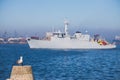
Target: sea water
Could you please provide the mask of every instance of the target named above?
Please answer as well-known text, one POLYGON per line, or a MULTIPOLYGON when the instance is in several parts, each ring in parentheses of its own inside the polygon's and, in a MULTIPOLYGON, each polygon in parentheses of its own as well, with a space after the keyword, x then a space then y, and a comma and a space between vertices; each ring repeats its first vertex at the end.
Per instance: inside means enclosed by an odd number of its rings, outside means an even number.
POLYGON ((98 50, 59 50, 41 49, 30 49, 28 45, 26 44, 0 44, 0 80, 4 80, 10 77, 11 70, 13 65, 17 65, 16 62, 19 58, 20 56, 24 56, 23 57, 24 62, 23 65, 31 65, 32 67, 34 78, 36 80, 120 80, 120 47, 116 48, 116 49, 98 50))

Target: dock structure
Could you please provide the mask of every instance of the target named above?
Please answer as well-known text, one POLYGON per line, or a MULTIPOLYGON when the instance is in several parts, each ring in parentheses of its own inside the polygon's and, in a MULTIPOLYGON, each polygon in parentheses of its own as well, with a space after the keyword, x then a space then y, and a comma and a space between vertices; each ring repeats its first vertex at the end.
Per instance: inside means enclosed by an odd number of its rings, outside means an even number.
POLYGON ((27 66, 13 66, 10 78, 9 80, 34 80, 33 77, 32 69, 31 66, 25 65, 27 66))

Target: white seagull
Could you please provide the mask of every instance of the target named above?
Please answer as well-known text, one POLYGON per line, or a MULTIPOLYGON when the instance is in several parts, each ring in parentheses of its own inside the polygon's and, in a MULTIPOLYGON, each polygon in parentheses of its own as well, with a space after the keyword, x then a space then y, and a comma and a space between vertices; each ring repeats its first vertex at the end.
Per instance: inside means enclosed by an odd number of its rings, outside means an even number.
POLYGON ((20 58, 17 62, 17 64, 21 65, 23 62, 23 57, 21 55, 20 58))

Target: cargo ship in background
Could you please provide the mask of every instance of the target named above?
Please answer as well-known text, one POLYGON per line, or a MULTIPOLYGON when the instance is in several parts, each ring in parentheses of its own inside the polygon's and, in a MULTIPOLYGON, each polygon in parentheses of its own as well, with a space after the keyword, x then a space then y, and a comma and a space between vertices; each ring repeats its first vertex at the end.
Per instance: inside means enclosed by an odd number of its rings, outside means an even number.
POLYGON ((11 37, 9 38, 0 38, 0 44, 27 44, 27 42, 26 38, 20 37, 14 38, 16 37, 11 37))
POLYGON ((85 33, 87 34, 83 34, 79 31, 78 31, 72 36, 71 37, 68 33, 68 22, 66 19, 64 22, 64 32, 61 32, 60 30, 52 32, 48 32, 46 33, 46 37, 42 39, 41 39, 38 37, 34 37, 34 36, 27 39, 27 41, 29 45, 30 48, 40 48, 55 49, 109 49, 116 48, 116 45, 114 44, 112 44, 105 40, 100 38, 98 34, 93 36, 95 37, 93 39, 89 34, 85 33))
POLYGON ((15 38, 11 38, 13 37, 9 38, 8 39, 8 43, 11 44, 27 44, 26 38, 21 37, 15 38))
POLYGON ((22 35, 17 35, 19 34, 15 31, 13 35, 10 35, 10 32, 9 34, 6 30, 2 35, 1 33, 0 40, 0 44, 27 44, 27 41, 25 36, 24 35, 20 36, 22 35))

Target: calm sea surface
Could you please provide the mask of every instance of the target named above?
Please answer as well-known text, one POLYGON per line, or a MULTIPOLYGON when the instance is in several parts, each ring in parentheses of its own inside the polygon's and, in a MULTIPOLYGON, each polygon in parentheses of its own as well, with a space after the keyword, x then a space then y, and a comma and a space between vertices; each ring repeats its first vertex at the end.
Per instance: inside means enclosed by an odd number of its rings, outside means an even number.
POLYGON ((117 49, 105 50, 58 50, 40 49, 30 49, 28 45, 24 44, 0 44, 0 80, 5 80, 5 79, 10 77, 10 73, 13 65, 16 65, 16 62, 20 56, 23 56, 24 61, 24 65, 31 65, 32 67, 35 80, 120 80, 120 47, 116 48, 117 49))

